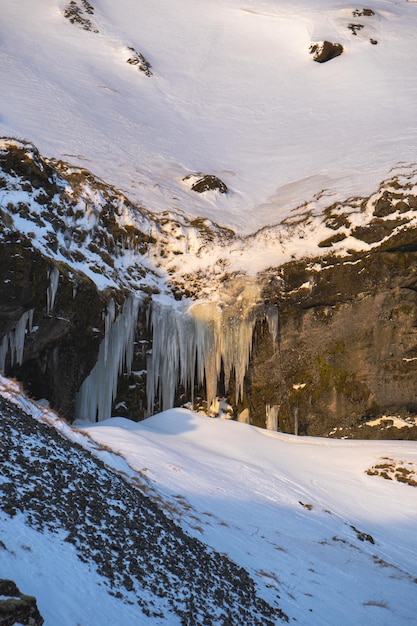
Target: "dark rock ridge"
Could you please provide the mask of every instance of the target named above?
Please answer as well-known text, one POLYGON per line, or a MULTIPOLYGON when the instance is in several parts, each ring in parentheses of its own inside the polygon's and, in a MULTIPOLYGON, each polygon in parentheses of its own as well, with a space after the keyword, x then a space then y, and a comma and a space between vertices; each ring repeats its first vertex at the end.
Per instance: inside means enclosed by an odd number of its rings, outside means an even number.
POLYGON ((253 626, 272 626, 288 617, 276 606, 271 606, 260 595, 249 573, 226 557, 212 550, 196 539, 184 533, 144 492, 146 486, 135 488, 82 448, 59 435, 56 430, 30 417, 14 405, 0 397, 0 454, 2 469, 0 508, 3 514, 13 517, 18 511, 25 516, 25 523, 36 530, 66 535, 65 541, 73 545, 78 558, 94 567, 103 578, 109 592, 121 601, 137 605, 137 624, 143 615, 169 620, 171 614, 179 616, 183 625, 191 626, 229 624, 249 624, 253 626))
MULTIPOLYGON (((132 291, 140 298, 132 371, 121 375, 112 413, 140 419, 146 415, 146 386, 148 355, 153 346, 149 318, 153 296, 160 291, 186 303, 209 298, 213 285, 221 294, 234 275, 228 269, 227 254, 231 246, 246 250, 271 238, 290 247, 291 241, 308 244, 308 256, 272 267, 257 277, 261 286, 257 303, 253 347, 241 394, 236 394, 236 363, 232 362, 231 373, 220 372, 217 391, 226 397, 235 416, 258 425, 309 435, 416 438, 417 336, 416 332, 417 262, 417 172, 404 170, 394 175, 368 198, 355 197, 317 210, 317 199, 304 203, 278 226, 267 227, 245 239, 204 219, 189 220, 169 212, 156 215, 133 204, 119 192, 85 170, 41 156, 31 144, 4 139, 0 147, 0 187, 2 191, 0 213, 0 365, 7 375, 19 378, 34 397, 45 397, 70 420, 74 418, 75 395, 95 364, 111 321, 118 317, 132 291), (368 420, 385 415, 400 415, 406 420, 403 428, 366 425, 368 420), (181 255, 202 258, 205 253, 210 260, 198 271, 181 270, 181 255), (270 310, 278 311, 278 325, 270 325, 270 310)), ((191 390, 181 385, 179 375, 175 402, 181 404, 191 400, 191 390)), ((194 399, 204 408, 206 393, 203 385, 193 390, 194 399)))
POLYGON ((18 623, 27 626, 42 626, 44 620, 37 607, 36 598, 26 595, 21 592, 13 581, 4 579, 0 579, 0 597, 4 598, 0 600, 0 626, 12 626, 18 623))

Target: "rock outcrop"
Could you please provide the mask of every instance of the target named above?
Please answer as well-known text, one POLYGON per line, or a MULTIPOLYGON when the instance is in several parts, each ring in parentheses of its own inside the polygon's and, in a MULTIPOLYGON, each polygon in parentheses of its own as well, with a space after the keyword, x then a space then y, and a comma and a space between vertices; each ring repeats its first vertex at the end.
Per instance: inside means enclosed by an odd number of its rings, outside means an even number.
POLYGON ((0 579, 0 626, 12 626, 18 623, 27 626, 42 626, 44 620, 39 612, 35 598, 21 593, 17 586, 12 580, 0 579))
POLYGON ((313 56, 313 60, 319 63, 324 63, 330 60, 339 56, 343 53, 343 46, 340 44, 327 41, 322 41, 318 42, 315 42, 310 45, 309 51, 313 56))
POLYGON ((210 174, 205 174, 200 173, 196 174, 190 174, 183 178, 183 181, 191 181, 191 190, 199 193, 203 193, 207 191, 218 191, 223 194, 227 193, 228 189, 225 183, 221 179, 214 175, 210 174))

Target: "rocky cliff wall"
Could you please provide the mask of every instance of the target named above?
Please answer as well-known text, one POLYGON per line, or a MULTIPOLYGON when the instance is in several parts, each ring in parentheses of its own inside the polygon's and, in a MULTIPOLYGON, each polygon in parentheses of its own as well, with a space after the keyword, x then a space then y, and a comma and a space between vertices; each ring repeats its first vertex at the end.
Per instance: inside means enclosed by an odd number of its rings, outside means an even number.
MULTIPOLYGON (((165 305, 196 314, 192 323, 181 316, 172 324, 164 342, 181 357, 169 359, 179 371, 168 375, 176 405, 194 400, 194 406, 208 411, 206 388, 210 378, 210 396, 225 396, 222 406, 228 415, 261 426, 307 435, 417 438, 417 345, 416 316, 417 270, 417 171, 399 171, 368 198, 355 198, 323 208, 325 193, 299 207, 283 222, 243 238, 206 220, 192 220, 165 212, 157 216, 132 204, 123 195, 84 170, 43 158, 32 144, 3 139, 0 144, 0 367, 7 375, 19 378, 35 398, 45 398, 69 420, 74 419, 76 394, 96 364, 101 345, 121 313, 130 293, 140 298, 132 367, 123 368, 123 360, 110 366, 121 375, 113 395, 113 413, 142 420, 150 406, 149 365, 153 376, 154 411, 161 409, 159 395, 167 350, 161 345, 157 359, 151 358, 152 336, 159 333, 151 307, 156 297, 165 305), (282 261, 250 277, 244 268, 263 245, 282 261), (405 419, 402 429, 391 428, 396 415, 405 419), (367 422, 384 416, 386 421, 372 428, 367 422), (199 336, 183 337, 188 327, 199 336), (220 332, 209 334, 206 329, 219 326, 220 332)), ((98 404, 101 389, 92 389, 98 404)), ((106 350, 101 367, 106 367, 106 350)))
MULTIPOLYGON (((312 435, 369 436, 377 434, 363 424, 371 419, 387 415, 399 415, 410 418, 410 425, 417 410, 417 335, 416 252, 378 249, 366 255, 342 259, 331 258, 313 262, 288 263, 278 270, 282 286, 265 292, 264 297, 275 301, 279 310, 279 335, 275 346, 265 324, 259 325, 253 357, 246 381, 246 402, 254 423, 264 427, 266 421, 265 406, 278 406, 278 427, 286 432, 312 435)), ((414 438, 417 433, 414 426, 390 435, 414 438)), ((385 436, 378 428, 379 436, 385 436)))

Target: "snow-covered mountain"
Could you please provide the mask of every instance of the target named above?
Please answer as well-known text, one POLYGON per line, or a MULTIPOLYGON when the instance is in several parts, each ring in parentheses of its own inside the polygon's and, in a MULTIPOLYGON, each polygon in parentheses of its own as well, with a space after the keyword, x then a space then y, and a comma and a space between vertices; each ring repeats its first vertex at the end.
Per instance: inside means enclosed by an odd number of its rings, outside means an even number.
POLYGON ((302 624, 403 625, 415 623, 417 459, 414 442, 325 440, 289 435, 417 439, 417 263, 417 136, 415 90, 417 3, 404 0, 370 0, 366 7, 327 0, 262 1, 215 0, 206 6, 196 0, 142 3, 131 0, 2 0, 0 42, 0 370, 19 379, 40 404, 28 400, 14 382, 1 378, 0 577, 15 580, 21 592, 35 596, 47 626, 156 624, 264 626, 288 619, 302 624), (188 403, 206 414, 170 408, 188 403))
POLYGON ((125 192, 131 200, 154 211, 175 210, 190 216, 203 216, 246 233, 285 217, 291 208, 322 191, 333 201, 370 193, 397 163, 410 164, 416 161, 415 83, 417 6, 406 0, 371 0, 365 6, 327 0, 299 0, 295 2, 218 0, 205 6, 196 0, 181 0, 171 5, 162 0, 148 4, 122 0, 116 4, 110 0, 42 0, 38 2, 3 0, 0 51, 1 100, 0 134, 32 140, 44 155, 84 166, 125 192), (223 178, 231 193, 193 195, 183 177, 201 171, 223 178), (312 43, 325 40, 343 45, 343 54, 324 64, 315 63, 309 51, 312 43), (141 70, 140 54, 150 63, 151 76, 141 70))

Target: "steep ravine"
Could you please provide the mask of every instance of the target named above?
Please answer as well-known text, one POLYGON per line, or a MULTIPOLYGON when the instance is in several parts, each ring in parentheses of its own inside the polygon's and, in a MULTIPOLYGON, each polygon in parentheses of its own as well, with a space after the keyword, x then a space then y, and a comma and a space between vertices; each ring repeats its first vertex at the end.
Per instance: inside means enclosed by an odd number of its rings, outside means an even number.
POLYGON ((132 204, 122 194, 84 170, 42 157, 32 145, 4 138, 0 152, 0 362, 6 375, 18 377, 34 397, 44 397, 70 421, 81 411, 89 411, 89 419, 119 413, 140 420, 150 412, 191 401, 214 414, 219 406, 215 396, 225 397, 222 406, 229 416, 261 426, 308 435, 417 438, 415 419, 417 412, 416 269, 417 237, 415 228, 417 200, 416 172, 400 172, 387 181, 369 198, 350 198, 345 203, 319 208, 318 197, 298 208, 284 222, 243 238, 204 219, 191 221, 169 212, 156 215, 132 204), (271 250, 270 266, 249 275, 246 269, 261 247, 271 250), (398 430, 388 421, 371 427, 365 422, 383 416, 402 416, 404 426, 398 430), (88 378, 98 360, 105 377, 88 378), (128 305, 133 292, 136 305, 128 305), (127 344, 134 335, 133 351, 127 344), (103 385, 107 386, 104 406, 103 385))

